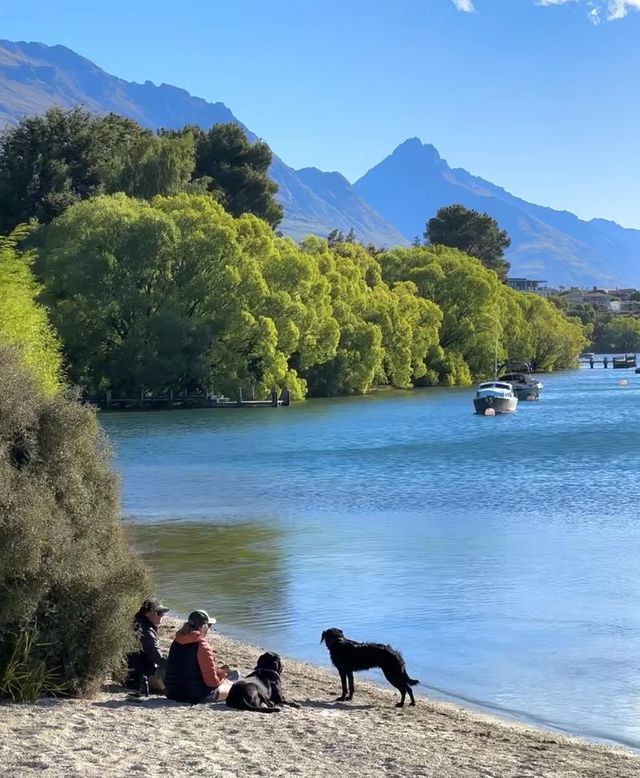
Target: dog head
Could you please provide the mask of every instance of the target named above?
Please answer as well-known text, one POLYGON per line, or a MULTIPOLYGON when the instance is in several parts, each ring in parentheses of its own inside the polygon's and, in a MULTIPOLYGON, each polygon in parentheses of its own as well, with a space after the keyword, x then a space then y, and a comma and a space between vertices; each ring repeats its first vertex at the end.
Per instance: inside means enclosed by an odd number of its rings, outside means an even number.
POLYGON ((323 641, 329 650, 333 644, 338 641, 344 638, 344 634, 341 629, 335 628, 331 628, 322 632, 321 639, 321 644, 323 641))
POLYGON ((258 659, 256 665, 256 669, 270 670, 279 674, 281 674, 283 670, 283 664, 279 655, 273 652, 264 652, 258 659))

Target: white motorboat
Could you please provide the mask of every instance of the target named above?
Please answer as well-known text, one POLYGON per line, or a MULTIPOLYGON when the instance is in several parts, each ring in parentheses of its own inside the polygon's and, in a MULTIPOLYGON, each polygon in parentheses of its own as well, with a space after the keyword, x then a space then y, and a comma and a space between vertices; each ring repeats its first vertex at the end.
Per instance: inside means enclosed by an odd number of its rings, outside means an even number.
POLYGON ((494 380, 480 383, 478 387, 473 401, 476 414, 480 414, 485 415, 487 410, 492 409, 495 414, 504 413, 510 413, 516 410, 518 401, 514 388, 511 384, 503 381, 494 380))

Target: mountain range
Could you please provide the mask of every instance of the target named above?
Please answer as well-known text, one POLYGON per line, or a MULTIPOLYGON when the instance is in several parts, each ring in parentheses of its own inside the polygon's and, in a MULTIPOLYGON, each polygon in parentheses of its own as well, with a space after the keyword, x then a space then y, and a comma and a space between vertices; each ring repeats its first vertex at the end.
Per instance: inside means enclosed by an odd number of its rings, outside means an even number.
MULTIPOLYGON (((640 286, 640 230, 626 229, 612 222, 598 219, 585 221, 570 213, 532 204, 461 168, 451 168, 434 147, 414 138, 407 140, 353 185, 338 172, 324 172, 315 168, 294 169, 274 154, 270 174, 279 186, 278 198, 283 205, 285 217, 279 229, 296 240, 310 233, 326 237, 333 229, 354 230, 360 240, 380 246, 406 245, 417 236, 422 236, 426 221, 443 205, 457 203, 491 214, 510 235, 512 244, 506 255, 512 266, 511 275, 540 279, 556 286, 640 286)), ((28 114, 41 113, 53 105, 69 108, 78 104, 97 114, 112 111, 129 117, 150 128, 177 128, 189 123, 207 127, 219 122, 235 122, 243 127, 251 139, 257 138, 222 102, 210 103, 174 86, 132 83, 107 73, 92 62, 63 46, 48 46, 38 43, 0 41, 0 124, 11 124, 28 114)))

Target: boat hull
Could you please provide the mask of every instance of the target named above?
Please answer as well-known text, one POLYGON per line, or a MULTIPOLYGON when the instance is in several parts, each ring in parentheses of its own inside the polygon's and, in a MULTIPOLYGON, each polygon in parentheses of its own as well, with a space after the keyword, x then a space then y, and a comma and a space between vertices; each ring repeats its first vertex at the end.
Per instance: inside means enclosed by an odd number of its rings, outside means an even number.
POLYGON ((528 401, 539 400, 540 392, 540 387, 533 385, 521 386, 512 384, 516 396, 519 401, 528 401))
POLYGON ((543 386, 542 382, 533 377, 530 373, 516 372, 510 372, 500 377, 498 380, 510 384, 519 401, 523 401, 538 400, 543 386))
POLYGON ((477 397, 473 399, 475 413, 483 415, 488 409, 492 409, 496 414, 509 413, 516 411, 518 401, 518 397, 505 397, 485 396, 483 397, 477 397))

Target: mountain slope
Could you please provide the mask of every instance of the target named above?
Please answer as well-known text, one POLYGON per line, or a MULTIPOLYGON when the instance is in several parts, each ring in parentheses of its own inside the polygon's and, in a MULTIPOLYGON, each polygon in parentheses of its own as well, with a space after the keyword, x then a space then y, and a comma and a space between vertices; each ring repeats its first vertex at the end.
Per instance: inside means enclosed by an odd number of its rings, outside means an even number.
MULTIPOLYGON (((216 123, 233 122, 242 125, 252 139, 256 138, 223 103, 210 103, 174 86, 132 83, 108 74, 89 60, 62 46, 48 46, 38 43, 0 41, 0 124, 14 123, 27 114, 41 113, 53 105, 69 108, 79 104, 94 113, 114 112, 131 118, 148 127, 176 128, 190 123, 207 128, 216 123)), ((314 189, 314 181, 310 176, 302 177, 275 155, 270 174, 280 187, 278 198, 284 207, 285 217, 280 229, 298 241, 310 232, 325 237, 334 227, 347 231, 353 227, 361 240, 387 246, 405 242, 400 233, 364 202, 344 178, 339 198, 331 194, 326 200, 327 186, 318 179, 319 190, 314 189)))
POLYGON ((623 228, 614 223, 602 220, 582 221, 573 214, 531 204, 464 170, 450 168, 433 146, 425 144, 413 137, 397 147, 394 152, 354 184, 356 191, 409 239, 424 232, 426 221, 443 205, 457 203, 490 214, 507 230, 513 242, 506 255, 512 264, 511 275, 547 280, 552 285, 640 286, 640 231, 623 228))

